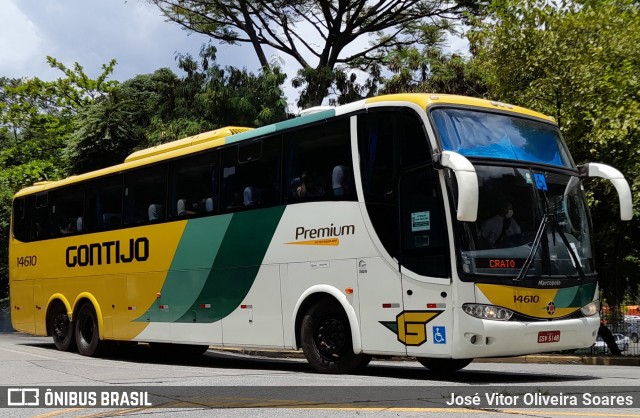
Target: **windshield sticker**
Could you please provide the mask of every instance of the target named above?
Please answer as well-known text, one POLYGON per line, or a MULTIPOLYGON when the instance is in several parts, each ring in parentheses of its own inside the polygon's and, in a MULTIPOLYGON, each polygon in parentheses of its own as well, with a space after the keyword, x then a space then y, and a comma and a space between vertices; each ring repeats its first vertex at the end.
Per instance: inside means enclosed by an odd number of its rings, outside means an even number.
POLYGON ((543 174, 534 174, 534 176, 536 184, 537 189, 540 190, 546 191, 548 190, 546 180, 543 174))
POLYGON ((412 232, 425 231, 430 231, 430 211, 424 211, 422 212, 417 212, 411 213, 411 228, 412 232))

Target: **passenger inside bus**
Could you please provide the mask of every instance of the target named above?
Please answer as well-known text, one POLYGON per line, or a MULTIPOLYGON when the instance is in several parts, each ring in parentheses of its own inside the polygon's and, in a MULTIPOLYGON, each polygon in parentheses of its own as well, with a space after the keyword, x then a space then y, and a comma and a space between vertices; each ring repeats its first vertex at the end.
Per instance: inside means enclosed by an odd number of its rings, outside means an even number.
POLYGON ((335 196, 342 196, 350 194, 350 171, 349 167, 342 165, 337 165, 333 168, 332 175, 332 184, 333 192, 335 196))
POLYGON ((149 206, 148 213, 148 217, 149 221, 153 221, 162 220, 164 217, 163 209, 163 205, 159 204, 152 204, 150 205, 149 206))
POLYGON ((244 206, 252 206, 256 204, 258 200, 257 193, 256 189, 254 187, 249 185, 244 189, 243 194, 243 202, 244 206))
POLYGON ((513 217, 513 205, 508 201, 504 201, 500 204, 498 213, 486 220, 485 220, 480 229, 480 237, 485 240, 489 247, 495 247, 500 241, 509 236, 521 234, 521 229, 517 222, 513 217))
POLYGON ((312 173, 306 171, 301 174, 300 180, 300 184, 296 190, 296 195, 298 198, 317 197, 325 195, 325 192, 323 187, 317 183, 316 176, 312 173))
POLYGON ((195 215, 197 212, 197 203, 195 202, 190 205, 189 204, 187 199, 179 199, 177 202, 177 215, 180 217, 195 215))
POLYGON ((63 225, 60 226, 60 234, 65 235, 70 234, 76 232, 75 226, 74 224, 75 222, 70 218, 65 218, 63 222, 63 225))

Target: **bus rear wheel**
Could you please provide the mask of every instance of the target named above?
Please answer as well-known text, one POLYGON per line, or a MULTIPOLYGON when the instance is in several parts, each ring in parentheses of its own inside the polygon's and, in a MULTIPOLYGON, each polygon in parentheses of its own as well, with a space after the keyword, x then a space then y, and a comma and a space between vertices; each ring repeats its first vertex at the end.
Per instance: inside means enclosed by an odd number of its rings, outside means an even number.
POLYGON ((77 312, 75 323, 75 334, 78 351, 82 355, 91 357, 95 356, 99 356, 104 353, 106 346, 106 342, 99 339, 99 326, 96 312, 91 303, 84 303, 77 312))
POLYGON ((335 374, 354 372, 365 367, 371 359, 370 356, 353 353, 352 336, 349 321, 342 307, 336 302, 324 300, 315 304, 306 312, 301 325, 301 344, 304 354, 311 366, 319 372, 335 374))
POLYGON ((457 371, 464 368, 471 363, 474 359, 457 359, 435 358, 417 358, 417 361, 421 363, 425 367, 434 372, 439 373, 445 373, 457 371))
POLYGON ((69 319, 65 306, 61 304, 58 304, 53 307, 49 317, 49 326, 53 339, 54 344, 57 349, 61 351, 73 351, 76 347, 74 335, 73 323, 69 319))

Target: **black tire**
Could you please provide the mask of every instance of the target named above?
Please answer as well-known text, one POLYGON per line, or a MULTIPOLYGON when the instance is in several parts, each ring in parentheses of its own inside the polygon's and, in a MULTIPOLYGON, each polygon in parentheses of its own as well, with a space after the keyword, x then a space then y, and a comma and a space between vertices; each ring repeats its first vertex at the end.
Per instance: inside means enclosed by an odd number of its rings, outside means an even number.
POLYGON ((204 354, 208 350, 209 346, 207 345, 183 344, 161 343, 157 342, 149 343, 153 350, 162 355, 173 357, 181 356, 194 357, 204 354))
POLYGON ((639 337, 637 333, 632 333, 631 338, 632 342, 637 343, 639 341, 639 337))
POLYGON ((84 303, 79 309, 76 315, 75 326, 75 336, 78 352, 82 355, 90 357, 99 356, 104 354, 106 347, 106 342, 100 340, 99 335, 99 327, 96 312, 91 303, 84 303))
POLYGON ((455 359, 433 358, 417 358, 417 361, 421 363, 423 366, 436 373, 448 373, 457 371, 465 367, 473 361, 473 359, 455 359))
POLYGON ((305 356, 312 367, 319 372, 333 374, 350 373, 364 368, 372 358, 367 355, 355 354, 353 350, 351 329, 348 319, 342 307, 335 301, 324 300, 315 304, 306 312, 301 324, 300 334, 301 338, 301 345, 305 356))
POLYGON ((57 349, 61 351, 74 351, 76 348, 74 329, 74 324, 69 319, 65 306, 58 302, 56 305, 52 307, 48 317, 49 325, 49 329, 52 335, 54 344, 57 349))

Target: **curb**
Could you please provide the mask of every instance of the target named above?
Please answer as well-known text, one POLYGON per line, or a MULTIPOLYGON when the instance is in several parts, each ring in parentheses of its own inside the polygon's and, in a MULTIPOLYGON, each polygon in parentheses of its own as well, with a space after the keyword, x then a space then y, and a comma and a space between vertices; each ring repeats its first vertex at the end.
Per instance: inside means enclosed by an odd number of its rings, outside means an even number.
MULTIPOLYGON (((530 355, 510 357, 492 358, 478 358, 473 361, 477 363, 518 363, 541 364, 574 364, 597 365, 622 366, 640 366, 640 357, 612 356, 588 356, 553 354, 547 355, 530 355)), ((250 356, 287 359, 305 359, 304 354, 299 350, 285 350, 251 349, 231 347, 225 347, 211 346, 210 348, 215 351, 226 352, 250 356)), ((383 356, 379 357, 374 356, 376 358, 391 361, 414 361, 414 357, 387 357, 383 356)))

